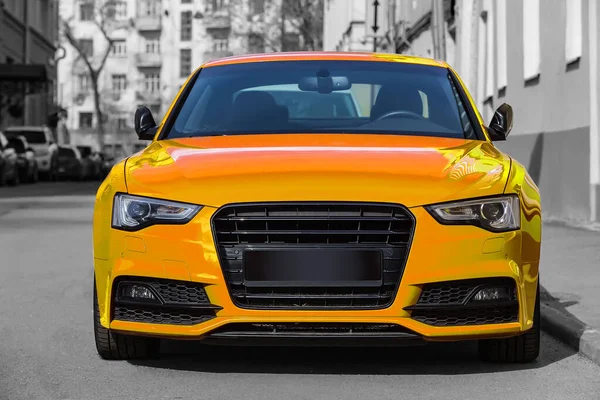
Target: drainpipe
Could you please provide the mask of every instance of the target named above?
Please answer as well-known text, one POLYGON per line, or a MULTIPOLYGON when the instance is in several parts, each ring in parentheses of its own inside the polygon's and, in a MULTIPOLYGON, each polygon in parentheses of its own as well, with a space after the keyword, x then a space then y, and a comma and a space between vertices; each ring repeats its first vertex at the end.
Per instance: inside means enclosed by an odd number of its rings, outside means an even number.
POLYGON ((590 216, 592 221, 600 221, 600 142, 599 95, 600 89, 598 79, 598 13, 599 9, 596 1, 590 0, 588 3, 589 32, 590 82, 590 216))
MULTIPOLYGON (((23 51, 23 57, 22 61, 25 65, 30 63, 30 40, 31 42, 29 23, 29 17, 28 13, 29 9, 29 0, 23 0, 23 23, 25 31, 24 30, 23 51)), ((30 120, 29 115, 29 97, 27 94, 27 85, 25 82, 23 89, 23 121, 25 125, 28 125, 30 120)))

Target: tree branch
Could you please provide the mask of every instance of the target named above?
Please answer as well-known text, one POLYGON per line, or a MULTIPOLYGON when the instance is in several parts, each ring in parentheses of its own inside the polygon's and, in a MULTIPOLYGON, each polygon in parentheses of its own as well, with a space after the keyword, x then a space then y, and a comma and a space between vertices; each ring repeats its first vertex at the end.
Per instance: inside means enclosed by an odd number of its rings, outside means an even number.
POLYGON ((77 52, 84 61, 91 75, 95 72, 95 71, 91 63, 86 56, 81 48, 80 44, 79 44, 78 40, 73 37, 71 27, 67 21, 63 20, 62 22, 63 26, 63 35, 69 43, 77 52))
POLYGON ((104 67, 107 60, 114 45, 114 41, 109 35, 106 29, 106 10, 109 6, 113 5, 114 7, 114 2, 108 1, 101 6, 99 10, 99 19, 94 18, 94 23, 99 29, 108 43, 106 50, 97 69, 97 73, 101 72, 104 67))

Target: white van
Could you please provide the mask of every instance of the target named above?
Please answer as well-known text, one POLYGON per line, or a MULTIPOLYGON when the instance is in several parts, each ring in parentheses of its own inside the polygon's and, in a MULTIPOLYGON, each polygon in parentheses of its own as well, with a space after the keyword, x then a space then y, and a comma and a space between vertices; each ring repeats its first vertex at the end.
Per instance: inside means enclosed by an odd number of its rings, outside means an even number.
POLYGON ((13 137, 24 136, 30 146, 34 151, 39 173, 45 178, 51 180, 55 180, 58 172, 58 147, 54 140, 50 128, 43 126, 13 126, 5 129, 4 133, 7 138, 13 137))

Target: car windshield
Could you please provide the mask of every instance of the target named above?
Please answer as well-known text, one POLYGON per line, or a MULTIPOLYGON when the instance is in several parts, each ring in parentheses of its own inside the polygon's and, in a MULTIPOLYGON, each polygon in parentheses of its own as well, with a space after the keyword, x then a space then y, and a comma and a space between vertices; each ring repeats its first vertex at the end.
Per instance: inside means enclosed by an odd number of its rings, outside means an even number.
POLYGON ((343 133, 415 135, 457 138, 477 138, 447 68, 403 63, 351 61, 284 61, 279 62, 249 63, 209 67, 200 71, 186 97, 163 138, 271 133, 343 133))
POLYGON ((46 144, 46 137, 43 131, 18 131, 12 130, 10 131, 6 131, 5 134, 8 137, 13 137, 24 136, 28 143, 33 144, 46 144))
POLYGON ((9 146, 13 148, 18 154, 25 153, 26 149, 24 144, 22 140, 17 138, 12 137, 14 138, 9 138, 9 146))

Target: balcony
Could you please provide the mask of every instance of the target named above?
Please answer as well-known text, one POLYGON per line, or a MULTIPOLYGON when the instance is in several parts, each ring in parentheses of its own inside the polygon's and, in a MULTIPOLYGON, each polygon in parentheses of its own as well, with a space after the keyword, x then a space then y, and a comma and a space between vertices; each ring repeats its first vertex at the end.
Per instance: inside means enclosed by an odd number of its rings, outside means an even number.
POLYGON ((140 90, 136 91, 136 102, 138 103, 142 103, 148 106, 155 105, 160 105, 162 100, 161 97, 160 93, 156 92, 148 92, 144 90, 140 90))
POLYGON ((231 28, 231 17, 228 11, 224 10, 225 11, 219 11, 212 13, 207 14, 204 20, 205 26, 207 31, 218 30, 226 30, 231 28))
POLYGON ((141 32, 148 31, 160 31, 162 28, 162 21, 160 15, 152 15, 150 16, 146 15, 138 16, 135 21, 136 26, 137 30, 141 32))
POLYGON ((232 51, 224 50, 215 50, 213 51, 208 51, 204 53, 204 57, 203 61, 205 62, 221 58, 233 56, 233 52, 232 51))
POLYGON ((134 56, 137 68, 160 68, 162 65, 162 58, 160 54, 156 53, 139 53, 134 56))

